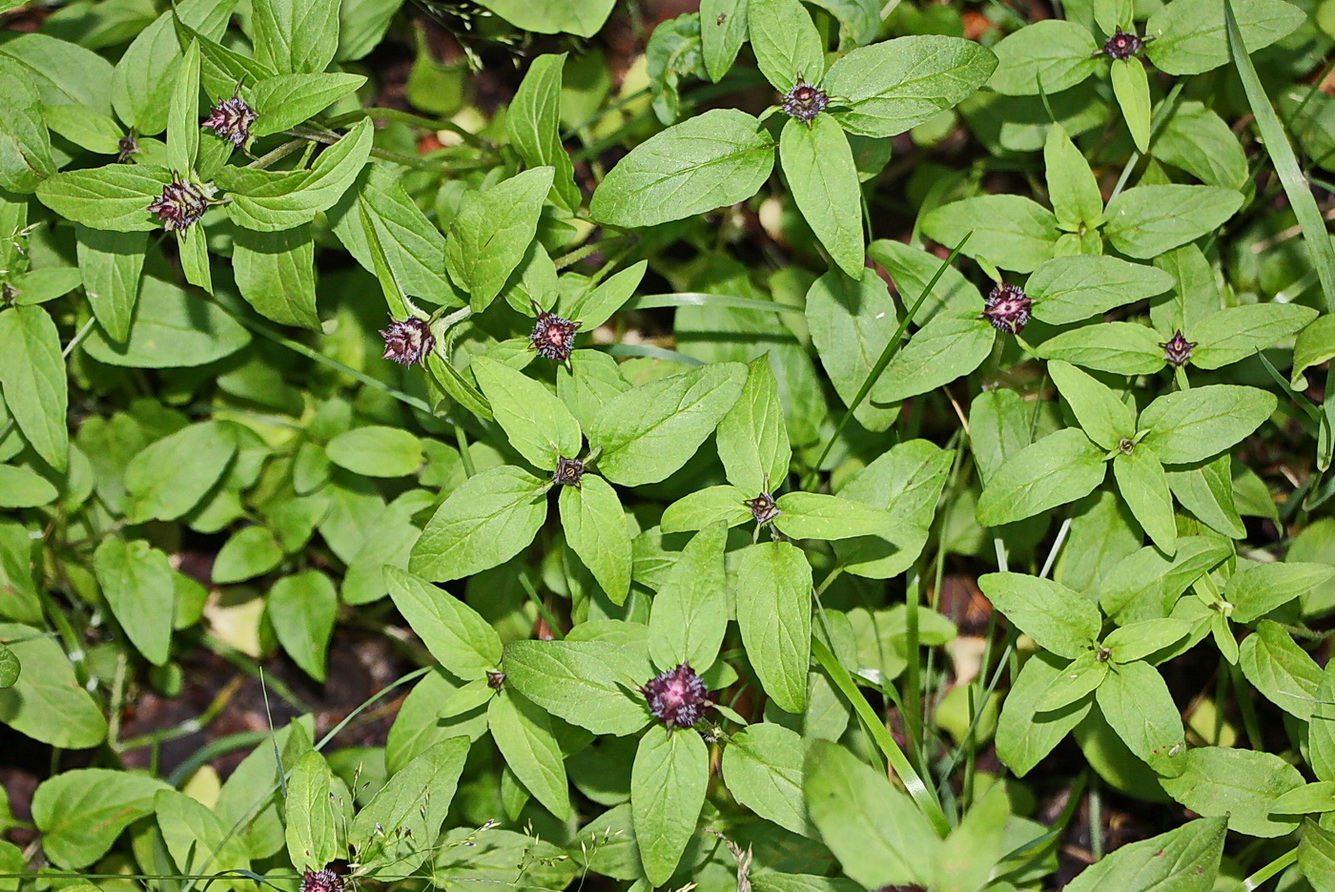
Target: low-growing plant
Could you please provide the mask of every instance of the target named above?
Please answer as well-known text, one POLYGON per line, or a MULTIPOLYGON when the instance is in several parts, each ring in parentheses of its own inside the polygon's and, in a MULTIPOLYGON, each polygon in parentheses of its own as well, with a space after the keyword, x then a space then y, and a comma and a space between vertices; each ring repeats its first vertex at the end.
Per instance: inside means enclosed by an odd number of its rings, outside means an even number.
POLYGON ((1335 663, 1328 659, 1335 586, 1332 456, 1335 252, 1328 230, 1335 156, 1331 5, 1310 0, 1086 0, 1018 5, 864 0, 417 0, 11 0, 0 7, 0 676, 0 716, 8 752, 0 879, 4 889, 239 890, 670 888, 767 892, 1096 890, 1335 889, 1335 663))

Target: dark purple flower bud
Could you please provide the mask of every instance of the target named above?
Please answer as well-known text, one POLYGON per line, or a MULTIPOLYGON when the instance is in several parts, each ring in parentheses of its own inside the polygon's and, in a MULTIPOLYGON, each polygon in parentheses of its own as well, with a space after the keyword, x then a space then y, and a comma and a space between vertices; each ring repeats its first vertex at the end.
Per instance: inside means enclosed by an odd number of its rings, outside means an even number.
POLYGON ((755 498, 743 502, 750 510, 757 524, 762 525, 768 523, 781 515, 782 511, 778 508, 775 498, 769 493, 763 492, 755 498))
POLYGON ((1101 50, 1114 60, 1125 60, 1138 55, 1143 48, 1144 42, 1141 38, 1134 34, 1123 31, 1119 28, 1107 41, 1101 50))
POLYGON ((118 140, 117 144, 118 152, 116 161, 119 163, 126 163, 130 162, 131 156, 138 153, 140 150, 134 133, 129 133, 118 140))
POLYGON ((782 97, 782 110, 791 117, 796 118, 807 124, 825 110, 829 102, 828 95, 822 90, 799 79, 798 83, 782 97))
POLYGON ((238 148, 244 145, 250 138, 250 127, 258 117, 258 113, 251 108, 239 95, 232 98, 221 101, 214 106, 210 116, 202 122, 202 126, 211 130, 220 138, 228 141, 238 148))
POLYGON ((344 892, 344 880, 334 870, 326 868, 318 871, 306 871, 303 876, 301 887, 301 892, 344 892))
POLYGON ((1178 330, 1169 341, 1159 344, 1163 348, 1165 361, 1177 367, 1182 367, 1191 359, 1193 347, 1197 346, 1196 342, 1188 342, 1182 332, 1178 330))
POLYGON ((646 698, 651 712, 670 730, 691 727, 702 718, 705 711, 712 703, 707 698, 704 683, 686 662, 674 669, 664 672, 648 682, 640 689, 646 698))
POLYGON ((573 341, 580 324, 540 309, 535 303, 534 308, 537 313, 537 318, 530 337, 531 347, 542 357, 562 362, 570 370, 571 366, 569 357, 573 348, 573 341))
POLYGON ((436 341, 426 320, 413 315, 403 320, 392 320, 388 329, 379 331, 385 341, 386 347, 382 358, 392 360, 408 366, 416 363, 425 365, 427 358, 435 347, 436 341))
POLYGON ((579 487, 584 471, 584 462, 559 456, 553 479, 554 483, 558 485, 579 487))
POLYGON ((178 173, 173 173, 173 181, 163 188, 162 194, 147 207, 148 211, 155 214, 163 223, 165 229, 169 231, 182 231, 200 220, 209 206, 208 197, 199 185, 182 179, 178 173))
POLYGON ((493 670, 489 670, 486 674, 487 685, 494 690, 501 690, 504 686, 506 679, 506 675, 503 671, 493 670))
POLYGON ((1032 301, 1019 286, 999 282, 986 297, 983 315, 997 330, 1017 334, 1029 323, 1032 301))

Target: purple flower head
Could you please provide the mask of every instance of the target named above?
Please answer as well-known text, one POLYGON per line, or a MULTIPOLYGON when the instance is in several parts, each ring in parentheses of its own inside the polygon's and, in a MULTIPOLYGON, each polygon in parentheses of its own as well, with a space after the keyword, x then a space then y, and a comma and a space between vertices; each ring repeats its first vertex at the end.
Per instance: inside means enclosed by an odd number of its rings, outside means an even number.
POLYGON ((487 685, 494 690, 502 690, 506 680, 506 675, 503 671, 495 670, 488 670, 486 674, 487 685))
POLYGON ((782 110, 791 117, 808 123, 826 109, 829 101, 828 95, 822 90, 805 82, 799 78, 797 84, 782 97, 782 110))
POLYGON ((344 880, 334 870, 326 868, 318 871, 306 871, 303 876, 301 886, 301 892, 344 892, 344 880))
POLYGON ((147 206, 147 210, 157 216, 168 231, 183 231, 201 219, 209 205, 208 198, 202 188, 193 182, 183 180, 178 173, 173 173, 172 182, 163 187, 161 195, 147 206))
POLYGON ((1017 334, 1029 323, 1032 301, 1019 286, 999 282, 986 297, 983 315, 997 330, 1017 334))
POLYGON ((1158 345, 1163 348, 1165 361, 1177 367, 1182 367, 1191 359, 1193 347, 1197 346, 1196 342, 1188 342, 1182 332, 1178 329, 1169 341, 1158 345))
POLYGON ((232 98, 220 101, 213 108, 210 116, 202 122, 202 126, 211 130, 220 138, 230 142, 239 149, 250 139, 250 127, 258 117, 258 113, 237 95, 232 98))
POLYGON ((570 370, 570 355, 573 348, 574 338, 580 324, 543 310, 533 303, 537 318, 530 337, 531 346, 540 356, 563 363, 570 370))
POLYGON ((585 469, 583 461, 563 457, 559 457, 553 476, 554 483, 563 486, 574 486, 578 488, 585 469))
POLYGON ((664 672, 645 684, 641 689, 646 698, 651 712, 670 730, 691 727, 702 718, 706 709, 712 704, 707 698, 703 681, 691 668, 689 663, 683 663, 675 669, 664 672))
POLYGON ((1143 48, 1145 42, 1135 34, 1126 32, 1119 28, 1107 41, 1101 50, 1113 60, 1126 60, 1139 54, 1143 48))
POLYGON ((750 510, 757 524, 762 525, 768 523, 781 515, 781 511, 778 507, 775 498, 768 492, 763 492, 755 498, 743 502, 750 510))
POLYGON ((118 155, 117 153, 117 163, 130 163, 133 155, 138 154, 140 150, 135 135, 131 132, 120 138, 117 142, 118 155))
POLYGON ((426 320, 411 316, 403 320, 392 320, 388 329, 379 331, 385 341, 386 347, 382 358, 392 360, 406 365, 419 364, 425 365, 426 360, 434 348, 436 341, 426 320))

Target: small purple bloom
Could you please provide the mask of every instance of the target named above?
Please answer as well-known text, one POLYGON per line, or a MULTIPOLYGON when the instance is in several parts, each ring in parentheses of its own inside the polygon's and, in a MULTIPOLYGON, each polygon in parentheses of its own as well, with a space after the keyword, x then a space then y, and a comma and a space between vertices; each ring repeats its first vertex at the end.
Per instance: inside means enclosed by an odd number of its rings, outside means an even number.
POLYGON ((487 685, 494 690, 502 690, 506 680, 506 675, 503 671, 495 670, 488 670, 486 674, 487 685))
POLYGON ((986 297, 983 315, 997 330, 1017 334, 1029 323, 1032 301, 1019 286, 999 282, 986 297))
POLYGON ((531 346, 540 356, 561 362, 571 369, 570 359, 574 338, 580 324, 543 310, 533 303, 537 318, 530 337, 531 346))
POLYGON ((146 207, 148 211, 155 214, 163 223, 165 229, 169 231, 182 231, 200 220, 209 206, 208 198, 199 185, 182 179, 178 173, 173 173, 173 180, 163 188, 162 194, 146 207))
POLYGON ((118 163, 131 163, 131 157, 140 151, 135 135, 132 132, 120 138, 117 142, 118 153, 116 159, 118 163))
POLYGON ((768 492, 763 492, 755 498, 743 502, 750 510, 757 524, 762 525, 768 523, 781 515, 781 511, 778 507, 775 498, 768 492))
POLYGON ((796 118, 807 124, 825 110, 829 102, 828 95, 822 90, 799 79, 798 83, 782 97, 782 110, 791 117, 796 118))
POLYGON ((1135 34, 1126 32, 1119 28, 1107 41, 1101 50, 1114 60, 1126 60, 1139 54, 1144 45, 1144 41, 1135 34))
POLYGON ((563 457, 559 457, 553 477, 554 483, 563 486, 572 486, 579 487, 585 469, 583 461, 563 457))
POLYGON ((392 360, 406 365, 419 364, 425 365, 426 360, 434 348, 436 341, 426 320, 413 316, 401 320, 392 320, 388 329, 379 331, 385 341, 386 347, 382 358, 392 360))
POLYGON ((1163 348, 1165 361, 1177 367, 1182 367, 1191 359, 1193 347, 1197 346, 1196 342, 1188 342, 1182 332, 1178 329, 1169 341, 1159 344, 1163 348))
POLYGON ((202 122, 202 126, 211 130, 220 138, 230 142, 240 149, 250 138, 250 127, 258 117, 258 113, 237 95, 232 98, 221 101, 214 106, 210 116, 202 122))
POLYGON ((691 668, 689 663, 683 663, 675 669, 664 672, 648 682, 640 689, 646 698, 651 712, 670 730, 691 727, 703 717, 705 711, 712 703, 707 698, 703 681, 691 668))
POLYGON ((306 871, 303 876, 301 887, 301 892, 344 892, 344 880, 334 870, 326 868, 318 871, 306 871))

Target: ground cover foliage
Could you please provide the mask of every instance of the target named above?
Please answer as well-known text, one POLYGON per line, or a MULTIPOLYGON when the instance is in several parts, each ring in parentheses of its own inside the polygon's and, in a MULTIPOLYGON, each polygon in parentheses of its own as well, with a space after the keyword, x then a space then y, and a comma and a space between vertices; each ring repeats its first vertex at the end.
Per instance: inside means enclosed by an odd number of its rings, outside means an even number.
POLYGON ((1313 0, 1074 0, 1059 5, 801 0, 478 0, 79 0, 0 10, 0 715, 5 743, 0 888, 125 890, 657 888, 770 892, 1096 890, 1335 889, 1335 670, 1328 661, 1335 572, 1329 360, 1335 355, 1335 253, 1326 230, 1335 172, 1334 6, 1313 0))

